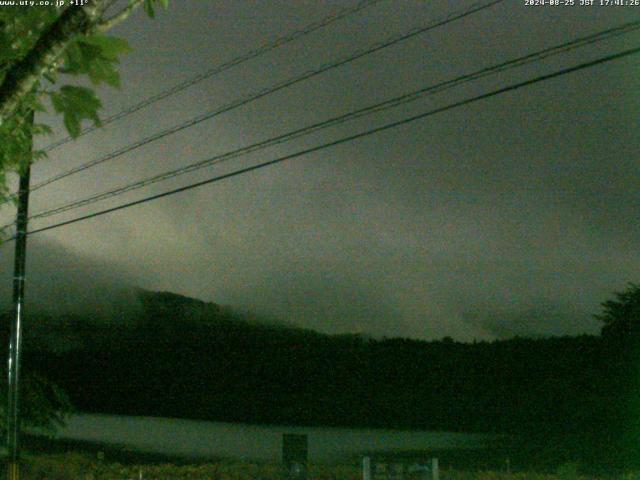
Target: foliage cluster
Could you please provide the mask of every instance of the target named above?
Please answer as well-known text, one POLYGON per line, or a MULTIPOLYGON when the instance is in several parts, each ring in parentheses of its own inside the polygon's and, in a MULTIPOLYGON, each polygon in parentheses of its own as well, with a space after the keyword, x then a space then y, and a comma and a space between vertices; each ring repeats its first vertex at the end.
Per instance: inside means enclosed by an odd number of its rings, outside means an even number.
MULTIPOLYGON (((3 82, 10 68, 25 56, 34 46, 38 37, 34 29, 42 31, 49 27, 56 17, 57 13, 54 7, 48 8, 27 8, 16 10, 12 8, 0 8, 0 83, 3 82)), ((7 173, 17 170, 31 160, 30 146, 31 142, 31 131, 25 120, 30 109, 42 110, 43 108, 38 99, 38 95, 32 91, 23 101, 16 115, 0 125, 0 201, 8 195, 7 186, 7 173)), ((45 127, 39 126, 41 133, 49 132, 45 127)))
MULTIPOLYGON (((72 137, 78 137, 83 120, 89 120, 99 125, 98 112, 103 105, 92 88, 77 83, 87 77, 93 87, 104 84, 120 88, 120 77, 117 69, 121 55, 129 51, 128 43, 124 39, 102 34, 98 23, 88 32, 70 32, 70 41, 62 53, 49 68, 45 69, 33 88, 24 94, 15 113, 0 122, 0 201, 9 196, 7 189, 7 174, 18 171, 30 162, 45 156, 44 151, 30 152, 33 136, 52 132, 49 126, 42 124, 31 125, 27 120, 31 111, 42 112, 50 108, 63 117, 65 127, 72 137), (72 77, 78 77, 72 84, 66 83, 72 77)), ((32 66, 29 61, 37 50, 43 48, 43 39, 52 34, 53 26, 63 18, 65 10, 54 6, 25 7, 15 6, 0 8, 0 89, 4 88, 5 81, 32 66)), ((159 4, 166 9, 169 0, 130 0, 129 8, 141 3, 149 16, 155 16, 154 5, 159 4)), ((68 5, 67 9, 82 8, 68 5)), ((94 3, 105 0, 89 0, 94 3)))
MULTIPOLYGON (((20 409, 23 428, 35 429, 39 432, 50 435, 54 435, 57 427, 64 425, 66 417, 72 410, 72 405, 68 396, 62 389, 42 376, 36 373, 29 373, 21 384, 21 400, 20 409)), ((6 418, 5 411, 7 403, 5 388, 0 393, 0 426, 4 431, 6 418)))
POLYGON ((626 290, 615 294, 615 299, 606 301, 602 304, 603 308, 603 312, 595 317, 604 323, 602 331, 603 336, 611 339, 620 340, 636 340, 640 338, 640 285, 631 283, 626 290))

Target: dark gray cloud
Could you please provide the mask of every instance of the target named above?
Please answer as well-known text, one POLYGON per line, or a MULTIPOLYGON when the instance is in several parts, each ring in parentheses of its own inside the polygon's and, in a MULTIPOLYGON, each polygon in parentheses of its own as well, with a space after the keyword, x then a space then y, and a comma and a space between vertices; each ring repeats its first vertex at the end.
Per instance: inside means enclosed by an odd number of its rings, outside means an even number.
MULTIPOLYGON (((519 90, 368 138, 173 197, 44 234, 43 244, 56 245, 39 262, 42 278, 59 266, 60 248, 81 265, 103 265, 98 270, 146 288, 172 291, 273 316, 329 332, 358 331, 390 336, 485 338, 504 335, 597 332, 598 326, 591 316, 605 299, 637 277, 639 263, 637 115, 639 109, 637 59, 629 58, 519 90)), ((473 70, 628 21, 628 10, 603 8, 525 8, 521 2, 505 2, 491 10, 381 52, 148 146, 98 169, 65 180, 33 196, 34 211, 173 168, 473 70)), ((177 5, 152 23, 138 15, 117 32, 129 39, 135 51, 122 62, 123 92, 102 91, 108 114, 344 6, 346 2, 273 2, 191 2, 177 5)), ((453 2, 386 2, 305 39, 228 72, 57 151, 34 169, 35 182, 130 142, 393 34, 443 15, 453 2)), ((634 45, 636 35, 612 40, 453 90, 429 99, 306 138, 103 203, 113 205, 316 144, 634 45)), ((91 285, 92 269, 70 272, 76 284, 91 285)))
MULTIPOLYGON (((51 240, 31 238, 28 245, 27 279, 25 291, 26 308, 30 311, 55 313, 81 313, 101 321, 121 312, 123 308, 131 308, 137 306, 133 288, 138 281, 111 261, 81 255, 51 240)), ((0 306, 5 309, 11 304, 13 260, 10 245, 4 245, 0 251, 0 306)))
POLYGON ((510 338, 516 336, 534 337, 538 336, 563 335, 578 335, 588 333, 594 333, 594 321, 591 315, 569 305, 564 306, 556 305, 545 305, 544 301, 532 303, 530 307, 522 306, 517 309, 509 310, 504 307, 499 307, 492 311, 483 312, 479 309, 469 312, 462 317, 473 327, 480 325, 488 332, 498 338, 510 338))

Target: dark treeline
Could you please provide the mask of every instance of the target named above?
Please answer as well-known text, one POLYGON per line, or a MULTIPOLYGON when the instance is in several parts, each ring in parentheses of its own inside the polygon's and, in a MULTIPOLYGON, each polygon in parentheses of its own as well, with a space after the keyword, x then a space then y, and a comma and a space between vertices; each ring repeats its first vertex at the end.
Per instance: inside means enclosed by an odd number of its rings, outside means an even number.
POLYGON ((519 338, 489 342, 459 343, 449 338, 430 342, 405 339, 374 340, 354 335, 331 336, 293 327, 261 323, 210 304, 167 293, 140 292, 141 308, 132 309, 126 321, 98 322, 79 316, 56 318, 34 315, 27 320, 25 371, 35 371, 65 389, 77 411, 135 415, 163 416, 238 422, 431 429, 472 432, 524 433, 530 437, 570 439, 572 449, 592 457, 602 455, 624 461, 629 454, 623 442, 634 443, 633 408, 629 400, 638 385, 633 350, 615 335, 529 339, 519 338))

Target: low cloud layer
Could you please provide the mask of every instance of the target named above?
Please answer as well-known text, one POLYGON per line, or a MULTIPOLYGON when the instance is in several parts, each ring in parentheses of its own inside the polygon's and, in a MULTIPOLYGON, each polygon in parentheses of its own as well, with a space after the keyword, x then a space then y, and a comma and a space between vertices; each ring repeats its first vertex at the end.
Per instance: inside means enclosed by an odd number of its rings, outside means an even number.
MULTIPOLYGON (((135 306, 134 287, 136 280, 123 270, 94 258, 86 257, 72 251, 53 241, 34 238, 28 241, 28 257, 25 290, 25 303, 27 311, 44 312, 55 314, 70 313, 81 313, 97 320, 107 319, 127 305, 135 306)), ((0 254, 0 306, 7 308, 11 305, 13 260, 12 245, 3 245, 0 254)))
MULTIPOLYGON (((521 335, 597 333, 599 304, 638 279, 640 267, 637 185, 637 114, 639 110, 637 60, 623 59, 495 97, 372 136, 175 196, 35 236, 30 240, 27 296, 31 306, 55 309, 106 309, 124 286, 176 292, 328 332, 359 332, 392 337, 438 338, 447 335, 463 340, 521 335)), ((243 146, 419 88, 625 22, 622 9, 531 9, 504 1, 499 6, 361 60, 140 149, 34 193, 31 208, 36 212, 243 146)), ((442 16, 451 2, 409 2, 401 10, 386 1, 287 47, 205 82, 51 153, 51 158, 34 167, 34 182, 110 152, 136 140, 391 35, 442 16)), ((201 2, 151 21, 140 16, 122 24, 118 33, 130 40, 135 52, 122 60, 123 93, 100 91, 107 115, 146 97, 335 10, 334 2, 258 2, 249 10, 244 2, 201 2)), ((323 143, 626 48, 630 37, 619 37, 515 70, 325 132, 101 203, 108 207, 323 143)), ((10 250, 0 249, 1 295, 10 296, 10 250)), ((61 221, 93 210, 87 209, 54 218, 61 221)), ((4 209, 0 219, 9 220, 11 211, 4 209)))

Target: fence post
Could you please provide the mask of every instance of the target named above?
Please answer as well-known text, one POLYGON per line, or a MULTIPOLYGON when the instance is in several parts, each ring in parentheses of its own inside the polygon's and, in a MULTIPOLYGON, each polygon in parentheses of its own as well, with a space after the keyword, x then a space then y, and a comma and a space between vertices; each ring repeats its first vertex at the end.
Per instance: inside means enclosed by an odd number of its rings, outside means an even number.
POLYGON ((365 456, 364 458, 363 456, 362 475, 362 479, 365 480, 372 480, 371 471, 371 458, 367 456, 365 456))
POLYGON ((439 467, 438 458, 433 458, 431 461, 431 476, 432 480, 439 480, 439 467))

